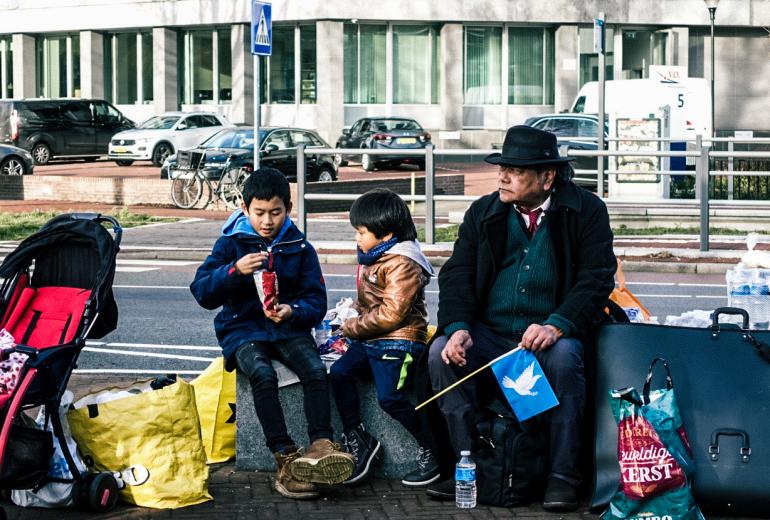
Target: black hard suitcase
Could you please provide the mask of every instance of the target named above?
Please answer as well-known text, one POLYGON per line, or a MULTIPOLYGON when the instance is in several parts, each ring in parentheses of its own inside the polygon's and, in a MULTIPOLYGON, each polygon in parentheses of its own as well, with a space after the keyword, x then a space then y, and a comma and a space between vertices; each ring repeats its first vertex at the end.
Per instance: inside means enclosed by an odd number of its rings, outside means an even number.
MULTIPOLYGON (((610 410, 608 391, 629 386, 641 389, 651 360, 659 356, 669 360, 684 425, 691 444, 695 463, 692 491, 699 506, 707 514, 770 517, 770 363, 767 352, 770 335, 769 331, 746 331, 748 320, 744 310, 726 308, 715 311, 711 328, 694 328, 639 324, 608 324, 599 329, 596 345, 596 383, 594 388, 595 424, 595 469, 592 508, 597 510, 605 508, 619 485, 619 466, 617 460, 617 427, 610 410), (744 330, 737 325, 719 324, 719 316, 739 313, 744 315, 744 330)), ((652 387, 663 387, 663 376, 658 373, 652 387)))

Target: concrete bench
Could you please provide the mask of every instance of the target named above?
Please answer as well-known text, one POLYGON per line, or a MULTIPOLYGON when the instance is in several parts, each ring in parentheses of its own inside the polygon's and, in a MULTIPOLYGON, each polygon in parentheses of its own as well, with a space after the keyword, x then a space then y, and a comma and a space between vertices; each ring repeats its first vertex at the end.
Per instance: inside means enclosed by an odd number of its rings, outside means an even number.
MULTIPOLYGON (((380 464, 375 465, 373 473, 376 477, 389 478, 399 478, 416 467, 417 444, 411 436, 402 426, 383 411, 377 402, 375 388, 372 381, 358 384, 362 420, 371 433, 380 441, 383 447, 383 457, 380 464)), ((265 439, 256 415, 248 379, 238 374, 237 379, 237 424, 236 467, 242 470, 274 471, 275 466, 273 456, 265 445, 265 439)), ((303 403, 303 390, 293 372, 279 362, 273 361, 279 380, 279 397, 284 413, 289 434, 298 443, 307 447, 308 440, 303 403)), ((330 396, 332 412, 332 425, 335 437, 335 442, 339 442, 342 431, 342 425, 330 390, 330 396)))

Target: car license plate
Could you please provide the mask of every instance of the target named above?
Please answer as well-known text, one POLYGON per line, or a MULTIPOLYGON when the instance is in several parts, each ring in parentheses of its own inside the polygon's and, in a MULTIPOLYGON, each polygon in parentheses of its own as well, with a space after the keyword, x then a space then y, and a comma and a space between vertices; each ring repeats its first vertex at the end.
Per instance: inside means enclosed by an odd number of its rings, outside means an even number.
POLYGON ((416 138, 410 137, 401 137, 397 139, 397 144, 415 144, 416 142, 416 138))
POLYGON ((113 149, 113 153, 127 153, 128 151, 126 147, 114 147, 113 149))

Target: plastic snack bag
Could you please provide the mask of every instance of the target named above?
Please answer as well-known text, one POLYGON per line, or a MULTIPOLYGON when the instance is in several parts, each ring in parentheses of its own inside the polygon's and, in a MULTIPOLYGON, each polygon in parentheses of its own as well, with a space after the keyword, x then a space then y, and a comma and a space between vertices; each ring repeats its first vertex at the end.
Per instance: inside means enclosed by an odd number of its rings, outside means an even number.
POLYGON ((273 265, 273 255, 270 253, 268 257, 268 265, 267 269, 261 269, 256 271, 253 275, 260 299, 263 304, 263 309, 267 311, 274 311, 278 302, 279 289, 277 275, 272 269, 273 265))
POLYGON ((676 401, 668 364, 665 360, 656 357, 651 364, 644 387, 642 399, 633 387, 610 391, 612 411, 618 423, 618 457, 621 473, 619 489, 612 499, 607 510, 601 515, 602 520, 660 518, 675 520, 705 520, 690 491, 690 483, 694 470, 690 448, 676 401), (667 372, 667 388, 650 391, 653 366, 661 360, 667 372))

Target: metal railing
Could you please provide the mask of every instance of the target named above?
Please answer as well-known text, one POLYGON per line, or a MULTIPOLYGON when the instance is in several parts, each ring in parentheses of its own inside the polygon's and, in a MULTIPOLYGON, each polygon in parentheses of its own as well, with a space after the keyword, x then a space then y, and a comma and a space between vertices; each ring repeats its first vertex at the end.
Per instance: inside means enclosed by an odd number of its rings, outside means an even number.
MULTIPOLYGON (((664 170, 642 171, 610 169, 605 171, 606 175, 626 175, 695 176, 695 196, 700 209, 699 214, 700 233, 699 240, 701 251, 709 251, 709 218, 710 214, 709 177, 726 176, 730 179, 736 176, 770 176, 770 171, 736 171, 731 167, 726 171, 709 170, 709 159, 726 158, 731 165, 734 159, 770 159, 770 150, 757 152, 735 151, 733 147, 735 143, 770 144, 770 138, 743 139, 739 138, 704 138, 697 136, 695 140, 687 142, 694 145, 694 150, 682 151, 661 150, 653 151, 619 150, 613 144, 621 142, 660 142, 668 149, 668 143, 684 139, 649 138, 637 139, 609 138, 611 150, 568 150, 568 156, 579 157, 660 157, 665 158, 682 157, 695 158, 695 170, 664 170), (728 142, 728 151, 712 151, 709 143, 728 142)), ((435 244, 435 203, 443 201, 474 201, 480 197, 461 195, 439 195, 435 194, 435 156, 479 156, 501 151, 493 149, 435 149, 433 144, 428 144, 425 148, 412 150, 315 148, 307 149, 302 145, 297 146, 297 200, 298 226, 304 233, 307 228, 307 201, 337 201, 356 200, 360 195, 354 194, 328 193, 324 194, 306 193, 306 155, 331 155, 342 154, 348 156, 362 154, 413 157, 425 157, 425 195, 401 195, 404 201, 425 202, 425 243, 435 244)), ((597 193, 604 193, 602 179, 597 175, 597 193)), ((624 198, 623 202, 649 204, 649 200, 632 201, 624 198)), ((577 170, 576 173, 587 173, 593 170, 577 170)), ((607 202, 613 202, 608 198, 602 198, 607 202)), ((655 202, 666 202, 665 198, 655 202)))

